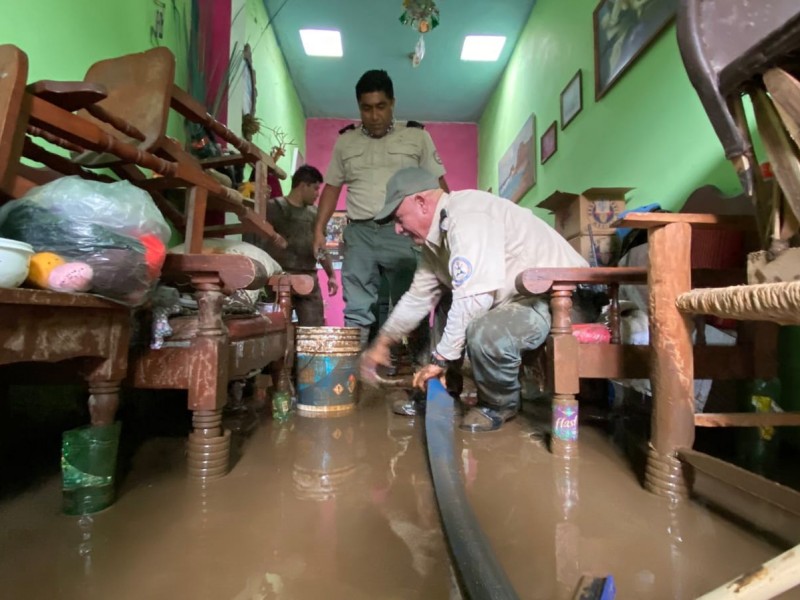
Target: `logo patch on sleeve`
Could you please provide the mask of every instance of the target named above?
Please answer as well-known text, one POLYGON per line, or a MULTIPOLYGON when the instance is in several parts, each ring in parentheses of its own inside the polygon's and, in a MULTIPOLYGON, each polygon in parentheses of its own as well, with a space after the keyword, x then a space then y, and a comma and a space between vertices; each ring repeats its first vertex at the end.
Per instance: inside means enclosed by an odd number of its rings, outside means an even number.
POLYGON ((461 256, 457 256, 451 260, 450 267, 450 272, 452 279, 453 286, 458 287, 465 283, 471 276, 473 271, 473 267, 469 260, 461 256))

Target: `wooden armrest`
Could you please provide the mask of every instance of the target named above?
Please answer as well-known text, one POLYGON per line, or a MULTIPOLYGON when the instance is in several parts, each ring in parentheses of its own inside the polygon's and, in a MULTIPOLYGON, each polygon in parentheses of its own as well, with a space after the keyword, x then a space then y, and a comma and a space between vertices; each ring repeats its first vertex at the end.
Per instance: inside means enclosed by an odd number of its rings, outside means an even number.
POLYGON ((682 213, 632 213, 612 223, 612 227, 625 227, 643 229, 658 227, 673 223, 688 223, 694 227, 706 229, 721 229, 750 231, 755 229, 755 221, 752 216, 742 215, 725 215, 682 213))
POLYGON ((591 267, 589 268, 533 268, 525 270, 517 276, 516 283, 517 290, 524 295, 536 295, 545 293, 555 284, 577 285, 582 283, 589 284, 647 284, 647 269, 635 267, 591 267))
POLYGON ((189 279, 208 277, 217 281, 224 290, 249 289, 258 289, 264 286, 267 280, 266 270, 262 264, 245 256, 233 254, 167 254, 163 268, 161 280, 184 283, 189 279))
POLYGON ((27 86, 27 91, 36 96, 69 112, 73 112, 87 107, 107 98, 107 88, 100 84, 85 82, 68 82, 48 80, 40 80, 27 86))
POLYGON ((291 274, 281 273, 270 278, 268 283, 276 291, 282 287, 287 286, 291 286, 292 291, 297 294, 305 296, 311 293, 314 287, 314 281, 312 276, 300 274, 291 274))

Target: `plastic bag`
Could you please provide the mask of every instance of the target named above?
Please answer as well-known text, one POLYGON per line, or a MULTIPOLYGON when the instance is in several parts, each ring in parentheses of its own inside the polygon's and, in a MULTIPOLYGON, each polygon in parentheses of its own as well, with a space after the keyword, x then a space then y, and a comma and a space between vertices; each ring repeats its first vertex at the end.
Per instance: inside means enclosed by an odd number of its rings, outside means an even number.
POLYGON ((134 306, 143 303, 160 275, 170 234, 169 227, 148 193, 127 182, 108 183, 89 181, 74 176, 61 178, 33 189, 22 198, 7 203, 0 208, 0 235, 31 244, 36 252, 49 252, 58 255, 69 265, 80 266, 80 275, 90 278, 85 285, 71 287, 70 277, 79 271, 53 271, 47 287, 63 291, 89 291, 134 306), (65 277, 55 278, 57 273, 65 277))

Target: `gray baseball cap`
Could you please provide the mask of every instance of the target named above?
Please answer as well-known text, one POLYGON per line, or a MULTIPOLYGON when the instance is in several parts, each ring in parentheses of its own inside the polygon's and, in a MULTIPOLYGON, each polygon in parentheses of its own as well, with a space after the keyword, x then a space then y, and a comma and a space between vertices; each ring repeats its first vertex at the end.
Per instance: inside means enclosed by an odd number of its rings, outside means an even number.
POLYGON ((438 178, 422 168, 416 167, 408 167, 397 172, 387 181, 387 189, 384 207, 375 215, 374 220, 380 223, 390 220, 402 201, 408 196, 421 192, 433 189, 437 189, 440 187, 438 178))

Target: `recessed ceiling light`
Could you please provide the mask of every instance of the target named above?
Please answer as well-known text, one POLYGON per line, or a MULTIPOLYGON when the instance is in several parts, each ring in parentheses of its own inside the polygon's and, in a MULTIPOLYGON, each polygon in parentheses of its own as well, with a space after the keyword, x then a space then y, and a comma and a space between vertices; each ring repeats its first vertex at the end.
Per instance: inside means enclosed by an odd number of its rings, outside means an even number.
POLYGON ((461 55, 461 60, 468 61, 494 61, 498 60, 504 46, 506 40, 506 36, 496 36, 470 35, 465 37, 461 55))
POLYGON ((305 52, 310 56, 335 57, 339 57, 343 56, 341 37, 339 30, 326 30, 304 29, 299 31, 305 52))

